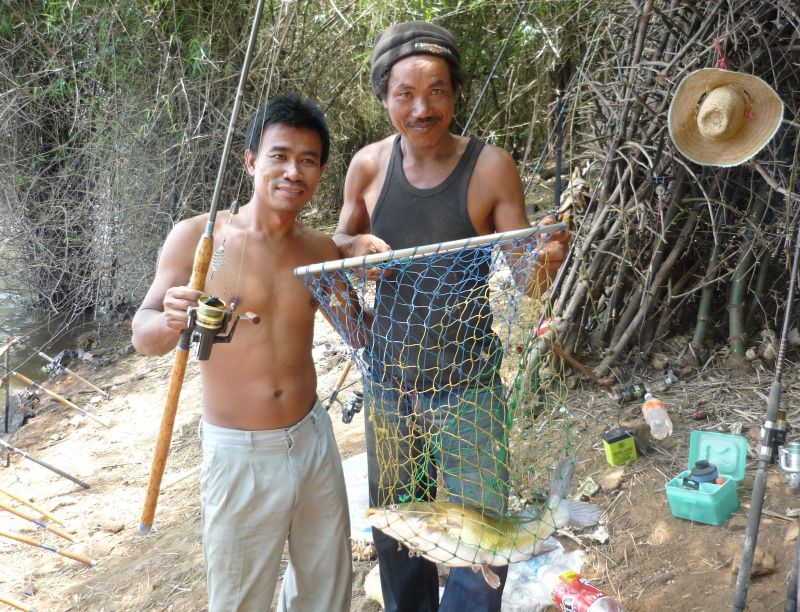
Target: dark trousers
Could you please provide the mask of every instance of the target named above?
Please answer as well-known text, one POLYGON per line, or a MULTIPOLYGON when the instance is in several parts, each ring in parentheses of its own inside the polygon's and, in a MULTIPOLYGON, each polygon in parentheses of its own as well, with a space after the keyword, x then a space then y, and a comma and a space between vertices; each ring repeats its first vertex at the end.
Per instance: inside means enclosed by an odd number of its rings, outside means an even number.
MULTIPOLYGON (((487 387, 464 393, 439 393, 425 396, 407 393, 366 378, 364 387, 365 423, 369 481, 370 506, 436 498, 436 466, 443 470, 443 477, 450 500, 502 511, 505 506, 508 477, 506 463, 505 411, 501 387, 487 387), (427 432, 429 436, 415 437, 414 431, 427 432)), ((487 584, 481 572, 468 567, 451 567, 440 604, 437 564, 420 557, 412 556, 407 548, 377 529, 373 529, 386 612, 483 612, 499 611, 508 567, 492 567, 502 582, 496 590, 487 584)))

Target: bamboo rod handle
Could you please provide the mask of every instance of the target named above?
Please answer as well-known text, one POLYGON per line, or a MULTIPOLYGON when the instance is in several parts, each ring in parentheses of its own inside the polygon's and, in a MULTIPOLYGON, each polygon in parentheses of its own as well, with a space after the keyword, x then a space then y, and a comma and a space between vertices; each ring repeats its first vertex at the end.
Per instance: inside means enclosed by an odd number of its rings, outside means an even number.
POLYGON ((74 537, 68 533, 56 527, 48 525, 34 517, 24 512, 10 506, 4 503, 0 502, 0 510, 4 510, 26 520, 71 542, 74 542, 74 537))
POLYGON ((86 417, 91 419, 107 428, 110 428, 110 424, 102 420, 91 413, 81 408, 72 402, 39 384, 33 381, 27 377, 11 369, 10 374, 14 376, 25 384, 32 386, 40 390, 53 399, 75 410, 86 417))
POLYGON ((28 612, 35 612, 35 608, 29 607, 23 603, 19 601, 4 595, 0 594, 0 602, 4 603, 13 607, 17 609, 22 610, 28 612))
POLYGON ((139 528, 141 534, 149 533, 153 524, 161 483, 170 446, 175 419, 189 354, 188 350, 177 348, 176 352, 158 437, 154 452, 149 483, 139 528))
MULTIPOLYGON (((161 484, 170 447, 172 434, 189 355, 190 339, 186 337, 184 332, 177 347, 156 446, 154 453, 146 497, 139 528, 141 534, 149 533, 153 524, 161 484)), ((193 268, 189 284, 191 288, 199 291, 203 290, 213 250, 213 237, 208 233, 203 235, 198 243, 194 257, 193 268)))
POLYGON ((189 283, 190 288, 200 291, 204 289, 206 279, 212 255, 213 247, 213 237, 207 235, 203 235, 198 243, 194 257, 193 268, 189 283))
POLYGON ((52 552, 60 555, 80 562, 90 566, 96 565, 96 561, 87 556, 61 549, 49 546, 39 542, 31 538, 19 534, 2 531, 0 531, 0 536, 27 544, 31 546, 52 552))
POLYGON ((4 494, 9 497, 29 507, 37 512, 62 526, 65 526, 64 522, 53 514, 33 503, 25 499, 2 487, 0 487, 0 493, 4 494))

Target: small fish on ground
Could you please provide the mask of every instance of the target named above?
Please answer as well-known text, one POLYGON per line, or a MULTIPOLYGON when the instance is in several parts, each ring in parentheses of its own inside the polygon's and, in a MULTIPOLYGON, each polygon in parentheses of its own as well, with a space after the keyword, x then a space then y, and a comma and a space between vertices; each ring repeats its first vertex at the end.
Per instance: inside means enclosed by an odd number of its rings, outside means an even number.
POLYGON ((499 517, 474 507, 452 502, 412 502, 368 509, 366 515, 370 524, 405 545, 411 553, 451 567, 471 567, 476 571, 481 571, 487 583, 496 589, 500 584, 499 577, 491 570, 491 566, 501 566, 526 560, 550 550, 550 545, 544 543, 556 530, 566 526, 585 527, 597 524, 602 513, 599 508, 589 503, 566 499, 574 469, 574 459, 564 459, 560 463, 546 504, 539 516, 527 516, 499 517))

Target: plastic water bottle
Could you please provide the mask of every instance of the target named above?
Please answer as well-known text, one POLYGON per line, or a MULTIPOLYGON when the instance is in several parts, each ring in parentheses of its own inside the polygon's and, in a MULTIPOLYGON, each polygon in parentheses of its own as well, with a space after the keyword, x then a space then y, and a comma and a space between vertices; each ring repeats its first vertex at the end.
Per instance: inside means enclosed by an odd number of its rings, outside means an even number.
POLYGON ((644 396, 645 401, 642 408, 643 415, 650 428, 651 435, 656 439, 661 440, 672 434, 673 426, 668 414, 662 401, 656 398, 652 394, 648 393, 644 396))
POLYGON ((662 440, 668 436, 672 435, 672 423, 663 402, 649 393, 644 396, 644 404, 642 407, 642 412, 644 419, 650 427, 650 435, 657 440, 662 440))
POLYGON ((561 611, 576 612, 624 612, 620 604, 613 598, 589 583, 579 574, 573 571, 565 571, 561 568, 551 565, 543 565, 538 572, 538 579, 548 592, 551 599, 561 611))
POLYGON ((656 439, 661 440, 671 435, 673 428, 672 423, 662 401, 656 398, 648 392, 645 396, 645 401, 642 408, 644 418, 650 427, 651 435, 656 439))

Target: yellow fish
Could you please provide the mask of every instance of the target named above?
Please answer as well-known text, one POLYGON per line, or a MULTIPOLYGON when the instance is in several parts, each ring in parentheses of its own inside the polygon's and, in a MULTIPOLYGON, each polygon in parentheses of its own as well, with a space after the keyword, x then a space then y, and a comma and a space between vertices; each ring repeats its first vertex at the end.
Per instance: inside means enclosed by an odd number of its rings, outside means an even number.
POLYGON ((574 467, 574 460, 566 459, 559 464, 558 473, 553 483, 547 503, 538 517, 515 516, 511 517, 496 517, 471 506, 450 502, 413 502, 368 509, 366 515, 371 525, 404 544, 410 551, 434 562, 454 567, 471 567, 476 571, 480 570, 489 585, 497 589, 500 584, 499 578, 489 566, 501 566, 525 560, 553 549, 544 542, 559 528, 566 526, 587 527, 597 523, 602 512, 596 506, 583 502, 565 499, 574 467))

